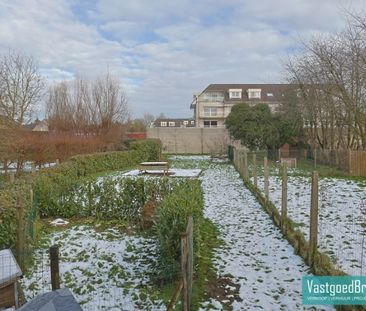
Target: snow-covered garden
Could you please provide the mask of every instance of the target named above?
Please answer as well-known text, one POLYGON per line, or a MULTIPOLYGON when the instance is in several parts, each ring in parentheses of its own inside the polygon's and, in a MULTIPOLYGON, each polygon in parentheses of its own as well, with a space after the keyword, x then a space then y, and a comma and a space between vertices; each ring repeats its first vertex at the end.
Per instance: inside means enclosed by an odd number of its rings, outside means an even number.
MULTIPOLYGON (((156 261, 157 256, 156 241, 153 239, 125 232, 112 228, 107 229, 85 225, 79 225, 63 230, 51 233, 43 243, 48 246, 58 244, 60 251, 60 263, 61 285, 68 287, 85 310, 133 310, 137 309, 150 310, 165 310, 163 303, 156 296, 151 279, 156 261)), ((24 278, 22 284, 27 298, 32 298, 37 294, 51 290, 50 285, 50 273, 47 250, 42 248, 36 252, 34 269, 24 278)))
MULTIPOLYGON (((250 191, 246 188, 236 169, 224 159, 212 159, 208 156, 175 156, 170 158, 173 170, 186 177, 200 176, 204 196, 204 215, 217 226, 221 243, 214 251, 214 261, 216 280, 230 280, 225 284, 226 296, 215 296, 207 291, 200 304, 200 310, 290 310, 315 309, 301 305, 301 277, 311 274, 309 268, 299 256, 295 255, 292 247, 285 239, 250 191)), ((164 310, 166 305, 154 283, 154 276, 158 253, 157 240, 127 227, 122 230, 113 227, 82 225, 70 225, 65 228, 54 231, 45 238, 44 245, 60 244, 62 284, 70 288, 85 310, 164 310)), ((344 219, 362 221, 363 214, 352 209, 343 208, 352 206, 364 199, 365 189, 356 182, 325 179, 321 182, 321 195, 324 199, 320 209, 320 247, 328 252, 333 250, 335 256, 341 254, 335 250, 342 245, 353 251, 359 246, 359 240, 352 241, 345 229, 337 230, 336 226, 344 219), (344 239, 338 238, 341 231, 344 235, 344 239)), ((307 220, 310 196, 308 177, 289 177, 289 216, 308 234, 307 220)), ((31 297, 50 288, 46 249, 39 249, 36 253, 34 269, 24 278, 23 283, 27 297, 31 297)), ((278 177, 271 177, 270 186, 270 198, 279 208, 281 187, 278 177)), ((109 180, 128 175, 138 178, 134 171, 127 174, 123 172, 113 174, 109 180)), ((337 259, 342 266, 352 268, 351 261, 337 259)), ((321 308, 317 305, 317 310, 333 310, 332 306, 321 308)), ((262 188, 262 179, 258 184, 262 188)))
MULTIPOLYGON (((218 226, 223 243, 215 252, 215 262, 218 278, 231 278, 239 288, 239 298, 228 297, 220 300, 213 297, 201 304, 201 310, 223 310, 231 307, 235 310, 291 310, 312 309, 301 306, 301 277, 310 274, 309 269, 300 257, 296 256, 293 249, 272 222, 255 198, 245 186, 238 173, 233 166, 221 160, 215 160, 210 163, 207 157, 175 157, 175 165, 179 167, 195 167, 205 168, 201 177, 203 190, 205 195, 205 215, 209 218, 218 226)), ((332 311, 333 307, 317 308, 332 311)))
MULTIPOLYGON (((319 235, 318 239, 320 250, 329 255, 333 262, 338 268, 351 275, 366 275, 365 257, 366 253, 365 249, 366 245, 365 237, 366 233, 366 183, 361 181, 339 178, 331 178, 321 178, 319 182, 319 235)), ((309 223, 311 191, 311 178, 306 176, 298 176, 296 170, 292 170, 288 180, 288 216, 296 223, 307 239, 309 235, 309 223)), ((281 180, 279 176, 271 176, 269 180, 269 195, 270 199, 280 211, 281 208, 281 180)), ((263 190, 264 186, 264 178, 259 176, 258 183, 259 188, 263 190)))

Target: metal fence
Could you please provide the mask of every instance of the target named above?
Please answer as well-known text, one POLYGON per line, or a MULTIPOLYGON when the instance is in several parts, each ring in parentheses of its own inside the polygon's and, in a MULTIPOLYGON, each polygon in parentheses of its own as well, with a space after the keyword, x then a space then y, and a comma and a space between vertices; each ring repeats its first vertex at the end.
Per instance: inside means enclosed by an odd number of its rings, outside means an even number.
POLYGON ((273 218, 282 228, 285 217, 289 218, 295 231, 299 232, 304 236, 309 248, 315 247, 314 251, 326 254, 330 259, 334 267, 350 275, 366 275, 366 243, 365 239, 366 233, 366 188, 364 184, 345 178, 324 177, 314 178, 315 173, 309 167, 307 171, 301 168, 288 168, 277 160, 268 160, 263 154, 256 152, 250 152, 244 148, 234 150, 233 159, 235 165, 245 180, 270 204, 277 210, 273 218), (313 208, 316 203, 316 214, 313 214, 313 208), (313 243, 311 238, 315 239, 313 243))

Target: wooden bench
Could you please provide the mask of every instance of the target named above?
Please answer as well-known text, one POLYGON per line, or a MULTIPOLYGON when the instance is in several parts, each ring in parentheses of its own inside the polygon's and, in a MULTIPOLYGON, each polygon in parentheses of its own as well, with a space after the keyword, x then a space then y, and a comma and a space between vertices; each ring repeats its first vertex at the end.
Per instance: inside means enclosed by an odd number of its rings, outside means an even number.
POLYGON ((147 173, 147 171, 163 171, 164 174, 169 172, 169 166, 168 162, 142 162, 141 164, 140 162, 139 168, 140 172, 144 172, 147 173))

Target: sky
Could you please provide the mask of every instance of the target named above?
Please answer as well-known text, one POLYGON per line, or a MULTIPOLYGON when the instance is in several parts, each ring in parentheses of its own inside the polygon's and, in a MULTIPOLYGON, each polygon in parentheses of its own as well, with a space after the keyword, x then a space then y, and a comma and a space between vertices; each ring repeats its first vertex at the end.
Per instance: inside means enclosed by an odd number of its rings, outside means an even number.
POLYGON ((108 71, 119 79, 127 95, 130 110, 133 117, 140 117, 145 113, 156 115, 162 113, 170 117, 190 117, 192 113, 189 108, 194 93, 199 93, 210 83, 278 83, 285 82, 284 62, 288 56, 301 52, 301 40, 306 40, 313 35, 332 33, 340 30, 345 24, 345 11, 366 13, 366 0, 183 0, 0 0, 0 54, 15 50, 32 56, 38 65, 40 73, 51 83, 71 79, 77 74, 91 79, 108 71))

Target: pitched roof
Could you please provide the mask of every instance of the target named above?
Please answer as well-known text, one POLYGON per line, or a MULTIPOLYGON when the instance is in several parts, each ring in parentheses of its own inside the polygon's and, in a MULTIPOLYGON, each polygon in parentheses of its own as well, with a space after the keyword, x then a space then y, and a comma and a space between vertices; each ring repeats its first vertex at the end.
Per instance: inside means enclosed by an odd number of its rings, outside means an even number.
POLYGON ((276 102, 281 101, 284 93, 290 90, 297 88, 296 84, 210 84, 202 93, 214 91, 219 92, 224 92, 225 100, 226 101, 240 102, 241 101, 271 101, 276 102), (242 99, 229 99, 229 89, 242 89, 242 99), (247 91, 249 89, 261 89, 261 99, 249 99, 247 91), (272 94, 273 96, 268 95, 272 94))
POLYGON ((67 288, 63 288, 58 290, 38 295, 32 300, 27 303, 20 308, 19 311, 82 311, 82 309, 75 299, 72 293, 67 288))

